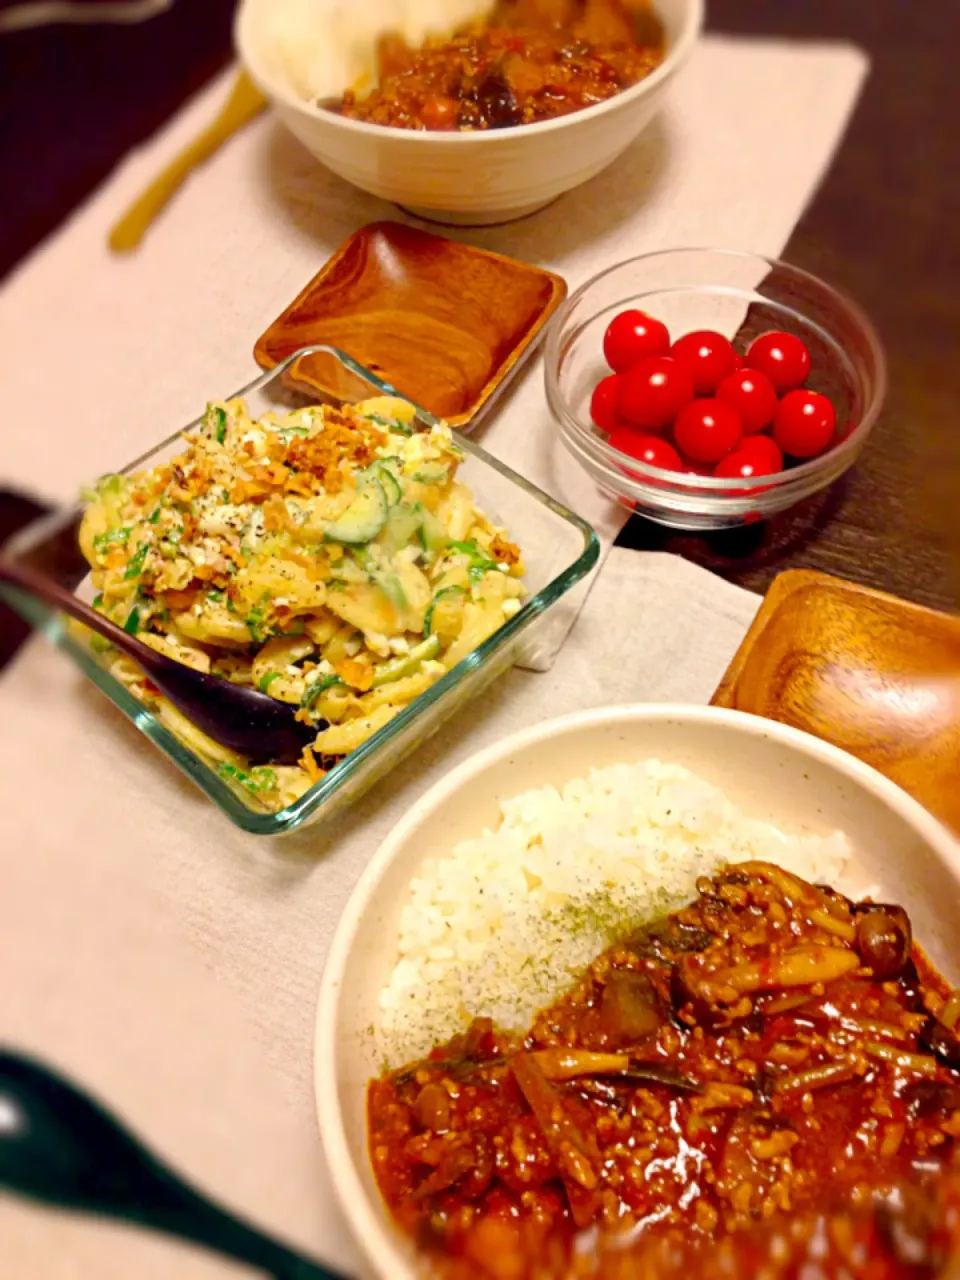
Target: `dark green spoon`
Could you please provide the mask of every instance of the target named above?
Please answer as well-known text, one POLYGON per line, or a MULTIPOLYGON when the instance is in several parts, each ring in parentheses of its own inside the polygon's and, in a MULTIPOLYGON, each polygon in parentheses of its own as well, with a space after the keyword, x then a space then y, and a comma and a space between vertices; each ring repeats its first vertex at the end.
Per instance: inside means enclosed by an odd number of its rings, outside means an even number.
POLYGON ((278 1280, 344 1280, 336 1273, 280 1244, 209 1200, 167 1168, 97 1102, 43 1065, 10 1051, 0 1049, 0 1187, 42 1203, 132 1222, 191 1241, 260 1270, 278 1280))

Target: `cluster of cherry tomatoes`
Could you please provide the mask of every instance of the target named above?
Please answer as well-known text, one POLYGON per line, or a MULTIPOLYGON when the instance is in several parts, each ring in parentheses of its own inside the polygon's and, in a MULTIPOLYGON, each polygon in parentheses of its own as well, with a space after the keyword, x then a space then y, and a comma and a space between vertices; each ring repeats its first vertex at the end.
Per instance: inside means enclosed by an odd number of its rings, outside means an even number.
POLYGON ((606 330, 602 348, 612 372, 597 384, 591 400, 591 418, 617 451, 650 465, 673 471, 726 478, 749 478, 776 474, 784 469, 784 457, 807 460, 824 452, 834 441, 836 422, 834 406, 826 396, 804 388, 811 366, 809 350, 796 335, 775 330, 757 337, 742 358, 724 335, 706 330, 689 333, 672 342, 666 325, 641 311, 628 309, 615 317, 606 330))

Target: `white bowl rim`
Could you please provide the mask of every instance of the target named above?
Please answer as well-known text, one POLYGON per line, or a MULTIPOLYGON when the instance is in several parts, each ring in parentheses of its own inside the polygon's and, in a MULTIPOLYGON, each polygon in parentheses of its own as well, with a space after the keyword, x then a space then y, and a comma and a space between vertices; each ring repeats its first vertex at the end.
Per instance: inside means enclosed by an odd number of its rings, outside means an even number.
POLYGON ((781 722, 731 709, 680 703, 640 703, 587 709, 547 720, 514 733, 470 756, 427 790, 402 818, 377 849, 358 880, 337 925, 325 965, 318 999, 314 1051, 314 1090, 320 1134, 337 1198, 355 1239, 379 1278, 411 1280, 416 1274, 373 1210, 352 1158, 338 1102, 335 1031, 342 979, 358 928, 371 897, 398 852, 430 811, 491 764, 565 730, 641 720, 724 724, 751 735, 766 736, 796 748, 875 794, 914 829, 960 877, 960 841, 914 798, 881 773, 833 744, 781 722))
POLYGON ((251 0, 241 0, 236 12, 233 25, 233 41, 241 62, 258 86, 268 97, 323 123, 351 130, 361 135, 402 139, 414 144, 459 146, 491 144, 497 140, 530 135, 541 135, 586 118, 594 119, 646 94, 671 77, 687 61, 703 28, 705 13, 705 0, 685 0, 688 7, 678 39, 668 50, 663 62, 647 77, 603 102, 549 120, 492 130, 462 131, 410 130, 349 119, 307 101, 263 71, 251 49, 247 31, 251 0))

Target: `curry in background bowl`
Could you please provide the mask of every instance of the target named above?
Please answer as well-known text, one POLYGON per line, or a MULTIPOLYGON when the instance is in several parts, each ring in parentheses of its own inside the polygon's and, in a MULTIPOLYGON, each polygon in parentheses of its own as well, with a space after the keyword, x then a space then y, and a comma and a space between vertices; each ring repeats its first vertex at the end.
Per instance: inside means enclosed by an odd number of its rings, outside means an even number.
POLYGON ((487 130, 536 123, 596 105, 644 79, 662 62, 666 48, 663 27, 647 0, 499 0, 486 20, 467 25, 451 37, 430 36, 418 47, 411 47, 401 36, 387 33, 379 39, 377 53, 378 82, 371 92, 349 91, 337 109, 345 117, 379 125, 416 130, 487 130))

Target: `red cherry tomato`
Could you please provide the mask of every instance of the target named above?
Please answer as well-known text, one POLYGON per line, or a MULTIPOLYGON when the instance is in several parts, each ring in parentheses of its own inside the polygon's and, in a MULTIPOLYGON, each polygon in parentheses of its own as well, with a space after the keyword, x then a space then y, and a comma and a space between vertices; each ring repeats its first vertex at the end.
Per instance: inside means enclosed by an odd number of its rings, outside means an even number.
POLYGON ((782 456, 776 444, 767 437, 747 437, 740 446, 718 463, 714 471, 715 477, 747 479, 775 474, 782 469, 782 456), (769 444, 770 450, 753 446, 769 444))
POLYGON ((693 379, 695 393, 699 395, 712 395, 724 379, 735 371, 737 355, 728 339, 715 331, 696 331, 685 335, 677 340, 670 349, 670 356, 686 364, 693 379))
POLYGON ((621 425, 612 432, 609 438, 609 443, 613 448, 626 455, 649 465, 667 470, 681 470, 683 466, 682 459, 676 449, 662 437, 638 432, 629 426, 621 425))
POLYGON ((745 362, 747 367, 765 374, 779 394, 801 387, 809 375, 811 364, 810 354, 802 340, 792 334, 782 331, 772 331, 759 336, 748 349, 745 362))
POLYGON ((772 422, 778 405, 778 396, 772 384, 765 374, 753 369, 742 369, 725 377, 717 388, 716 397, 734 409, 739 415, 745 434, 749 435, 761 431, 772 422))
POLYGON ((618 315, 610 323, 603 338, 603 350, 607 362, 614 371, 620 373, 624 372, 644 358, 668 354, 670 344, 669 332, 663 323, 639 310, 628 310, 618 315))
POLYGON ((691 375, 685 366, 667 355, 642 360, 621 376, 618 403, 619 412, 627 421, 646 430, 656 430, 668 426, 681 410, 693 400, 693 385, 691 375))
POLYGON ((784 466, 783 454, 778 445, 767 434, 756 434, 745 438, 735 453, 747 452, 752 458, 768 468, 768 474, 775 474, 783 470, 784 466))
POLYGON ((812 458, 823 452, 833 440, 836 421, 835 410, 830 400, 820 393, 803 390, 795 390, 784 396, 779 405, 775 416, 773 433, 774 439, 784 453, 800 458, 812 458))
POLYGON ((674 429, 674 439, 684 455, 696 462, 718 462, 739 445, 743 435, 743 429, 737 414, 727 403, 714 399, 699 399, 684 408, 677 418, 674 429))
POLYGON ((590 410, 591 418, 598 429, 604 432, 611 432, 620 421, 617 409, 617 400, 619 388, 619 376, 612 374, 603 378, 597 385, 591 397, 590 410))

